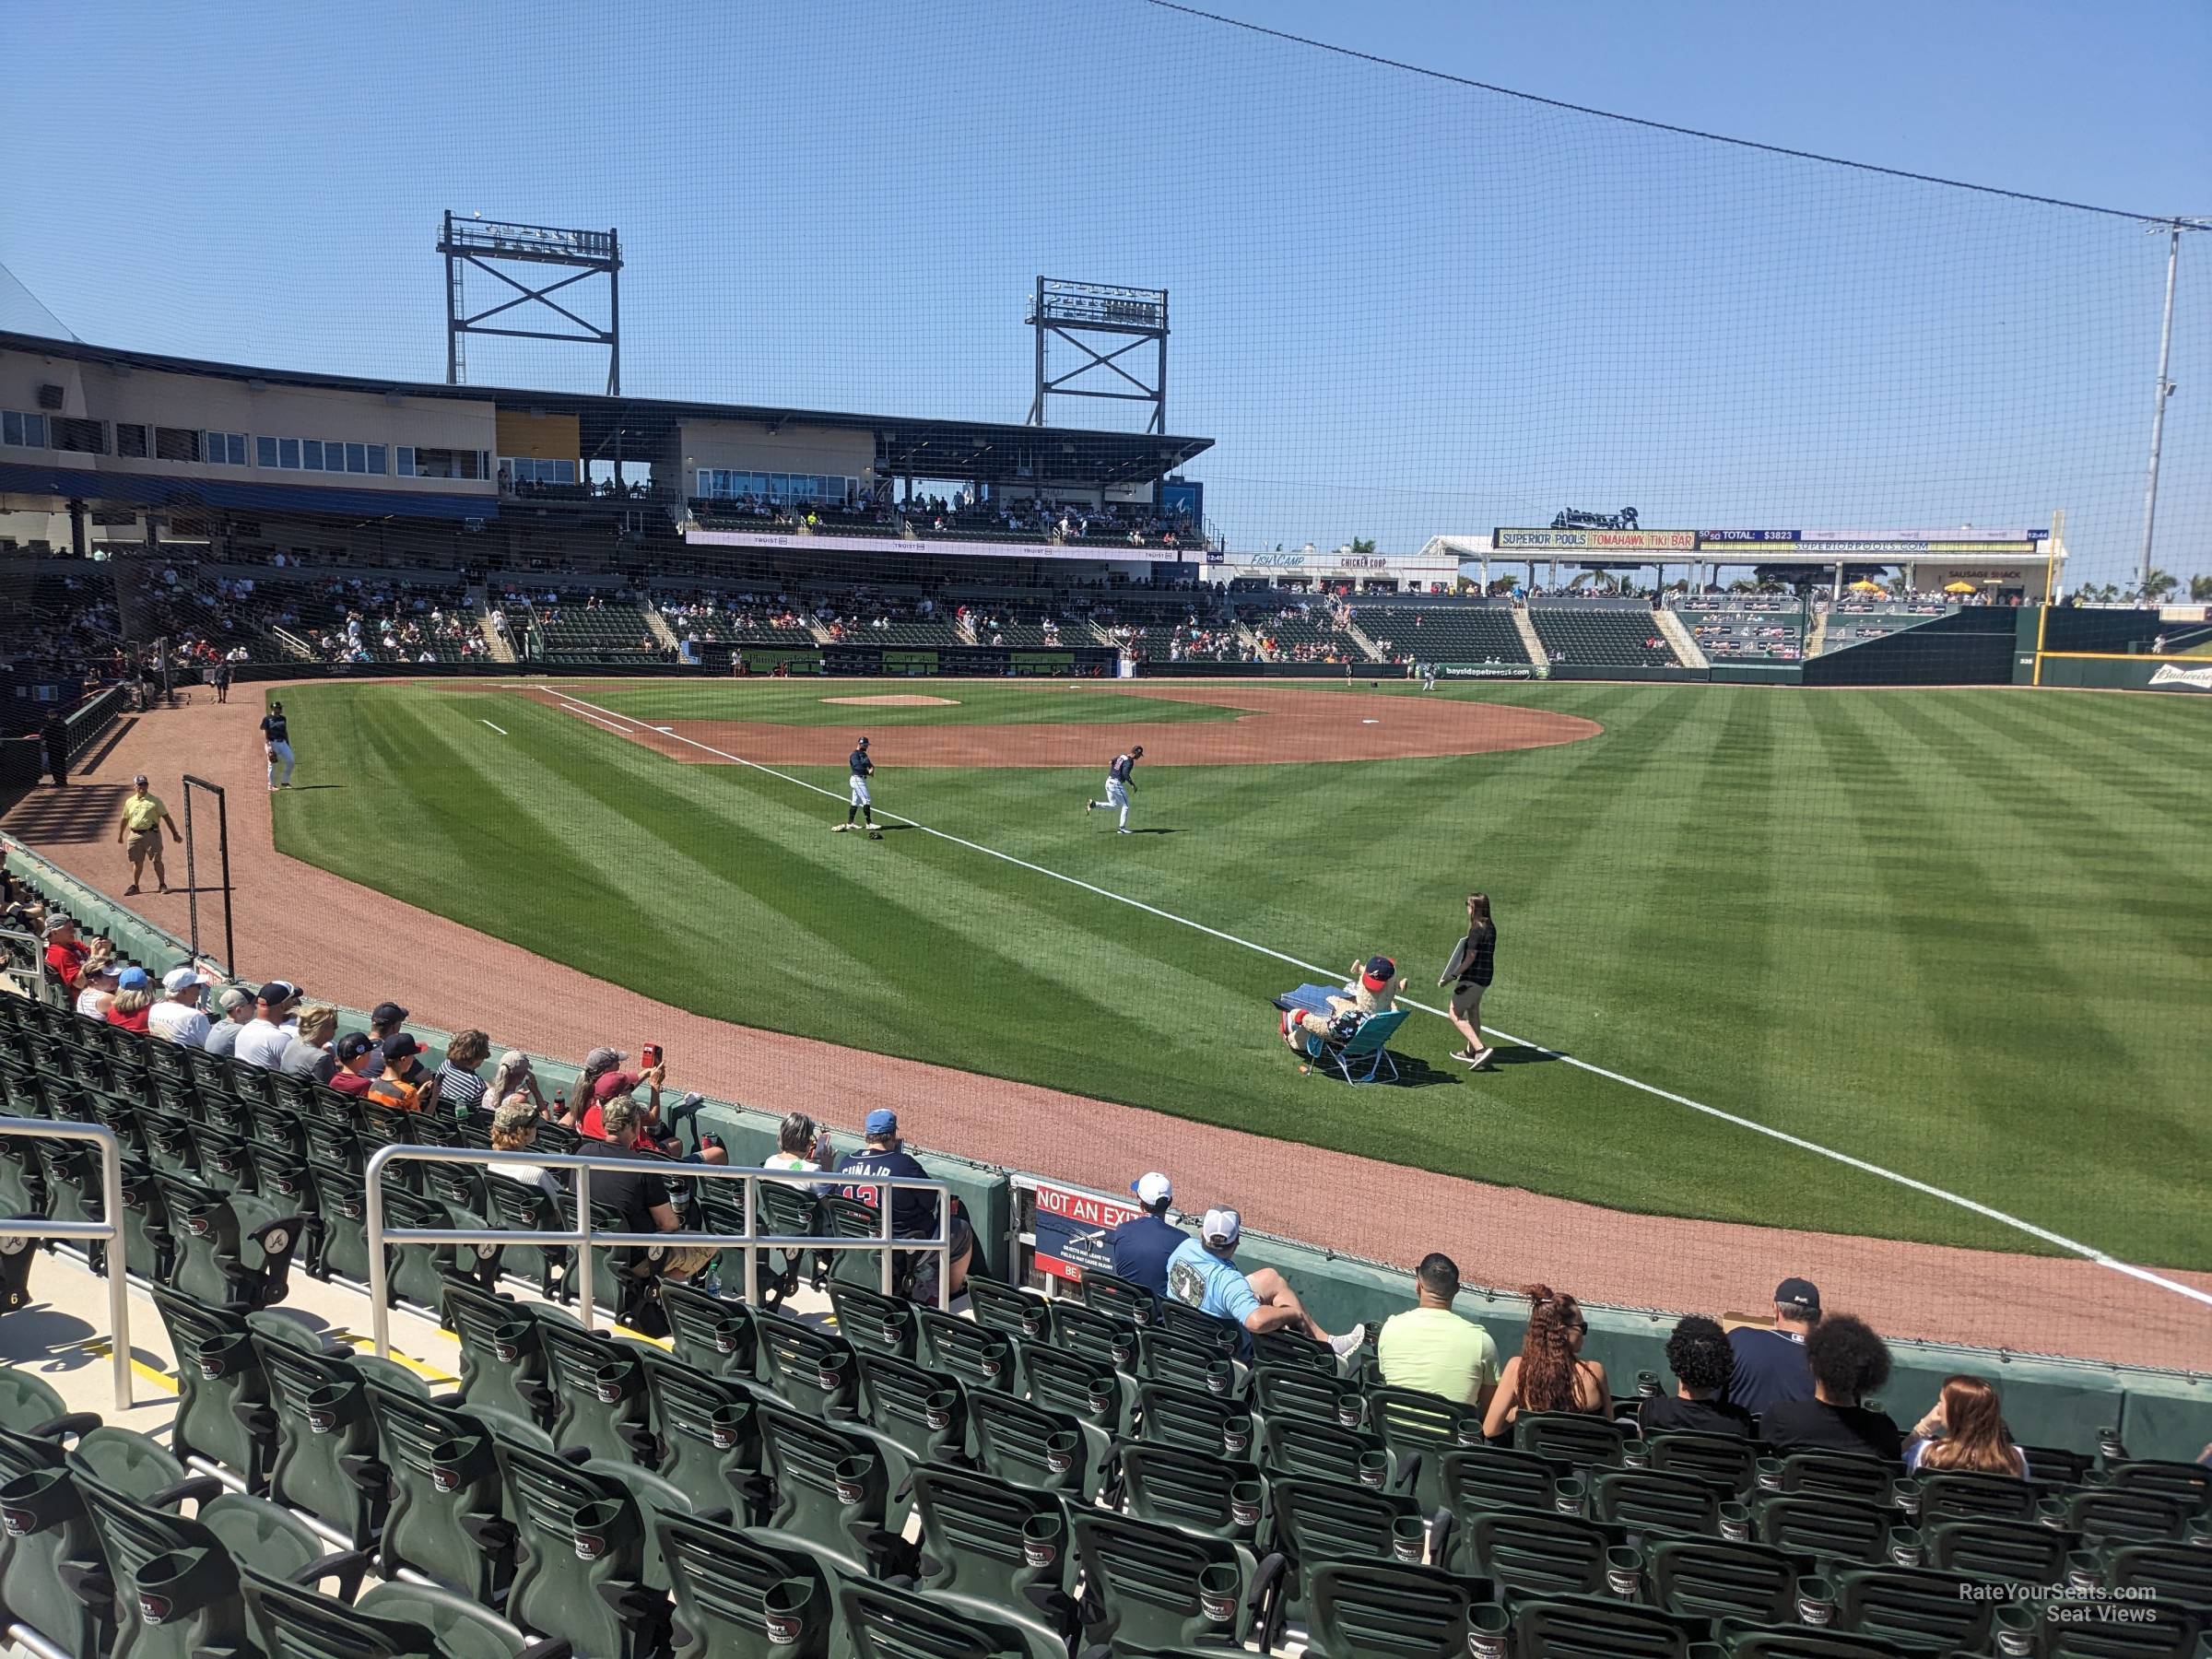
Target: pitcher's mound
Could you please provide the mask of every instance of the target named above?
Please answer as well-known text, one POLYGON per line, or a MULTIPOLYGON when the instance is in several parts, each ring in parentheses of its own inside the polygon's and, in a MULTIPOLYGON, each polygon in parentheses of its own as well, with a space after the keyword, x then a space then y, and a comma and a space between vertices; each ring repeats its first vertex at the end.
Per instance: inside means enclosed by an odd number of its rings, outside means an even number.
POLYGON ((825 698, 818 700, 828 704, 912 707, 925 706, 955 706, 959 700, 919 694, 884 694, 825 698))

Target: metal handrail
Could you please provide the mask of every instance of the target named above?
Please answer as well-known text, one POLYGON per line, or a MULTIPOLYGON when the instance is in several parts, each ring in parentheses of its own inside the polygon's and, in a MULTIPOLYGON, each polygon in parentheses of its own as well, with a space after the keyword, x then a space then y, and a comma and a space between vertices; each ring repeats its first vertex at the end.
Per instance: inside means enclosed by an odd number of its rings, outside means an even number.
POLYGON ((41 1218, 0 1218, 0 1238, 53 1239, 107 1243, 111 1246, 106 1266, 112 1336, 112 1383, 116 1409, 126 1412, 133 1408, 128 1279, 122 1219, 123 1212, 121 1151, 118 1135, 107 1126, 61 1120, 0 1117, 0 1135, 94 1142, 100 1149, 104 1220, 97 1222, 57 1221, 41 1218))
POLYGON ((948 1311, 950 1298, 951 1193, 948 1182, 937 1179, 853 1173, 853 1185, 934 1192, 938 1197, 938 1232, 935 1239, 894 1238, 890 1202, 880 1204, 880 1232, 873 1237, 764 1235, 759 1232, 759 1184, 763 1181, 814 1187, 804 1172, 626 1158, 611 1154, 548 1154, 396 1143, 382 1147, 370 1158, 364 1171, 372 1346, 379 1358, 390 1352, 386 1244, 563 1244, 579 1249, 584 1281, 577 1298, 579 1321, 587 1331, 594 1329, 594 1307, 590 1286, 589 1252, 594 1248, 659 1247, 742 1249, 745 1301, 758 1302, 758 1250, 882 1250, 881 1286, 884 1295, 894 1292, 893 1250, 933 1252, 940 1257, 937 1283, 938 1308, 948 1311), (395 1161, 468 1163, 488 1169, 504 1164, 573 1171, 577 1227, 560 1231, 500 1229, 390 1229, 385 1226, 382 1171, 395 1161), (591 1171, 633 1171, 654 1168, 680 1179, 734 1179, 745 1182, 746 1229, 742 1233, 684 1232, 605 1233, 594 1230, 590 1211, 591 1171))
POLYGON ((28 931, 0 928, 0 943, 18 942, 28 947, 24 971, 30 977, 23 991, 30 1001, 44 1003, 49 1000, 44 994, 44 947, 41 940, 28 931))

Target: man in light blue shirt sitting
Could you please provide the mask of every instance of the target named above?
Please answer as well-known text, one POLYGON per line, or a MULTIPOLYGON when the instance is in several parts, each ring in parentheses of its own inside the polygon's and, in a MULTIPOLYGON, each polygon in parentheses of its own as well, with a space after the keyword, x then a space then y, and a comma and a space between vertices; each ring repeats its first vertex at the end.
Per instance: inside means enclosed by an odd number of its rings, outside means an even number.
POLYGON ((1210 1209, 1205 1215, 1198 1238, 1186 1240, 1168 1259, 1167 1288, 1170 1298, 1201 1312, 1240 1325, 1250 1335, 1288 1328, 1327 1344, 1339 1358, 1355 1351, 1365 1339, 1364 1324, 1333 1336, 1312 1319, 1291 1288, 1274 1268, 1263 1268, 1248 1277, 1232 1264, 1241 1235, 1241 1217, 1234 1209, 1210 1209))

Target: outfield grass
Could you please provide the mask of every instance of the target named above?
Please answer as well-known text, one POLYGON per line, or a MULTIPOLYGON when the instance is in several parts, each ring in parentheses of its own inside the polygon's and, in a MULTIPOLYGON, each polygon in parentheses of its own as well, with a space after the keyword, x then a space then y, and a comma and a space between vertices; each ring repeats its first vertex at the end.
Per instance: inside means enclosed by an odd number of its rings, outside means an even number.
MULTIPOLYGON (((1502 937, 1487 1022, 1621 1073, 1945 1187, 2136 1261, 2212 1267, 2202 1174, 2212 1156, 2198 1051, 2212 997, 2212 791, 2205 711, 2177 700, 1975 691, 1840 692, 1551 683, 1436 692, 1587 715, 1605 735, 1564 747, 1450 759, 1154 770, 1142 776, 1140 823, 1173 833, 1117 837, 1083 810, 1101 740, 1070 733, 1082 770, 882 771, 877 803, 925 824, 1319 964, 1390 950, 1427 1002, 1470 887, 1493 894, 1502 937)), ((1265 998, 1305 976, 1246 949, 929 835, 899 831, 879 844, 824 831, 842 812, 842 770, 794 769, 836 801, 747 768, 678 764, 524 694, 340 684, 287 689, 305 782, 346 782, 275 803, 283 851, 655 998, 709 1015, 1006 1076, 1293 1139, 1630 1209, 2018 1249, 2026 1241, 1995 1223, 1574 1068, 1524 1053, 1477 1077, 1444 1059, 1456 1040, 1443 1022, 1417 1015, 1400 1044, 1430 1084, 1357 1090, 1296 1074, 1265 998)), ((1112 702, 1023 684, 596 684, 582 694, 637 718, 817 719, 822 696, 907 691, 961 698, 958 709, 828 709, 832 721, 1092 717, 1112 702)), ((1147 722, 1193 707, 1145 700, 1147 722)))

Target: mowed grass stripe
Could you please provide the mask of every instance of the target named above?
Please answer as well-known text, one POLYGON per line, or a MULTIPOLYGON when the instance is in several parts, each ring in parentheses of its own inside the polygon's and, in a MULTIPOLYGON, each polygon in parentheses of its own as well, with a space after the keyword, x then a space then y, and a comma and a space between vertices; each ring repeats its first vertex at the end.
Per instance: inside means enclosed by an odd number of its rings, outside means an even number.
MULTIPOLYGON (((1490 1020, 1634 1077, 1982 1199, 2132 1258, 2195 1265, 2208 1247, 2155 1182, 2115 1198, 2156 1162, 2154 1134, 2100 1147, 2097 1203, 2067 1178, 2069 1109, 2030 1068, 1983 1090, 1982 1047, 2009 1020, 2010 989, 1990 964, 1896 936, 1915 882, 2018 809, 2014 767, 1920 759, 1930 737, 1858 730, 1850 705, 1884 700, 1744 689, 1553 684, 1465 697, 1560 709, 1605 722, 1605 737, 1556 749, 1435 760, 1141 771, 1137 823, 1178 833, 1119 838, 1080 809, 1099 767, 969 772, 886 766, 877 801, 939 829, 1321 963, 1392 949, 1425 1001, 1470 885, 1498 895, 1506 942, 1490 1020), (1901 763, 1930 774, 1919 797, 1882 775, 1901 763)), ((2019 1249, 2018 1235, 1947 1206, 1559 1064, 1516 1065, 1473 1078, 1443 1059, 1457 1039, 1441 1021, 1417 1017, 1403 1046, 1427 1087, 1355 1091, 1298 1077, 1273 1034, 1266 994, 1307 975, 1227 943, 913 830, 874 843, 826 832, 842 814, 841 770, 806 771, 835 801, 745 768, 677 764, 529 697, 500 700, 514 747, 477 724, 482 694, 419 694, 458 705, 434 774, 399 770, 386 787, 538 805, 530 823, 603 871, 590 898, 529 878, 504 886, 472 867, 436 908, 594 973, 707 1014, 1018 1077, 1277 1135, 1631 1208, 2019 1249), (531 917, 531 907, 587 910, 583 925, 531 917)), ((336 790, 282 801, 279 833, 336 838, 354 813, 336 790)), ((2171 1128, 2183 1099, 2152 1073, 2140 1110, 2171 1128)), ((373 706, 400 688, 332 686, 305 691, 373 706)), ((467 858, 470 839, 441 822, 433 858, 467 858)), ((475 841, 486 865, 518 857, 509 833, 475 841)), ((635 718, 660 716, 658 684, 628 693, 635 718)), ((748 718, 752 687, 731 684, 718 712, 748 718)), ((394 843, 405 807, 355 834, 394 843)), ((385 890, 429 890, 423 872, 402 868, 385 890)), ((2086 995, 2112 1001, 2085 962, 2086 995)), ((2171 1002, 2141 1013, 2172 1024, 2171 1002)))

